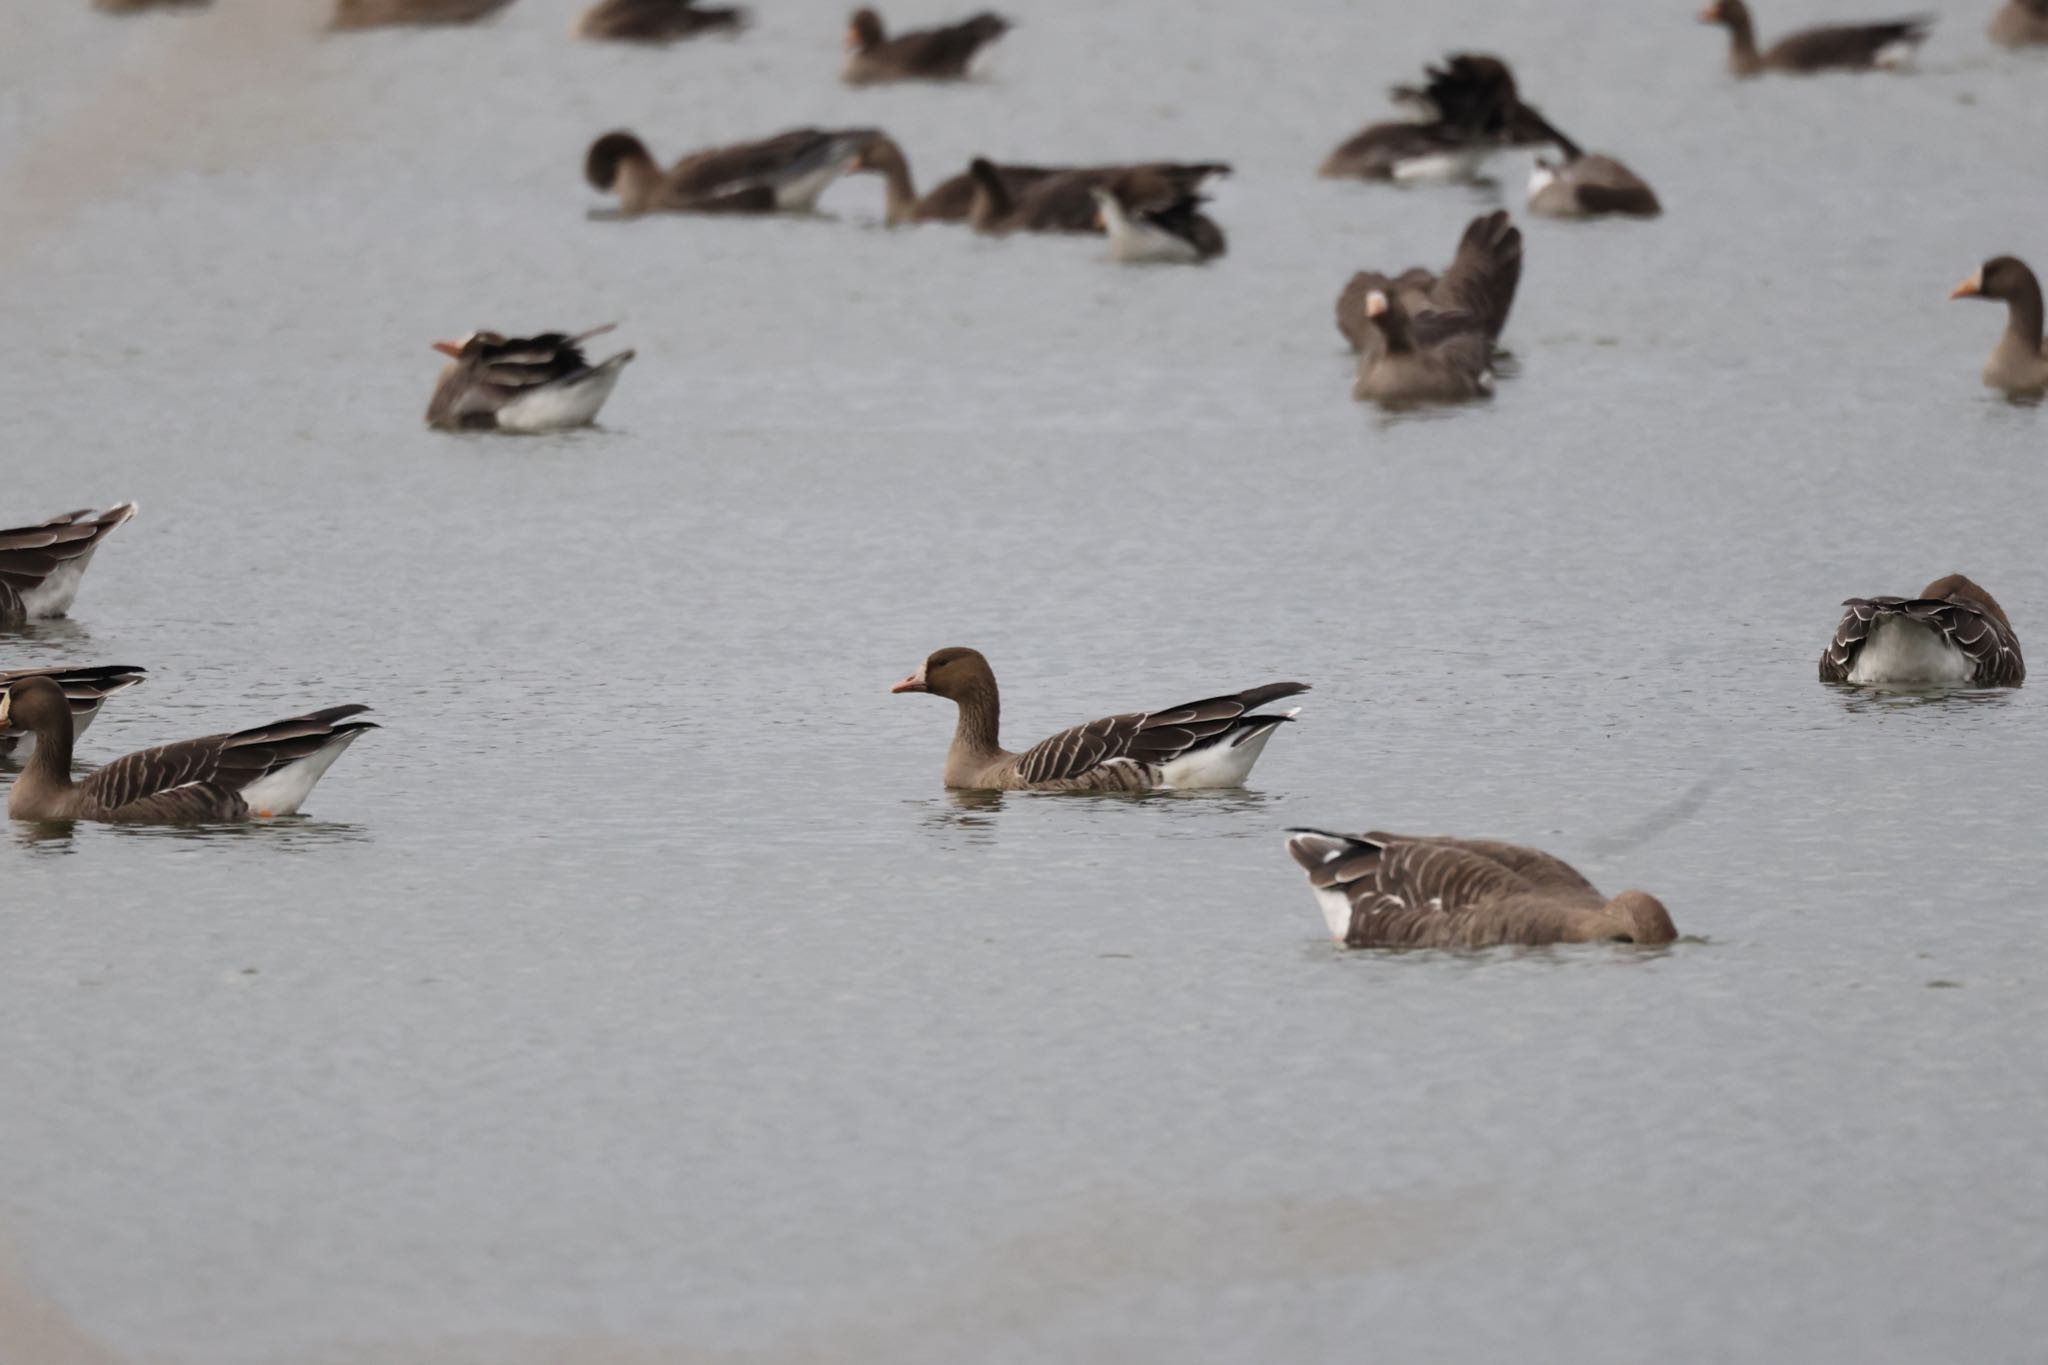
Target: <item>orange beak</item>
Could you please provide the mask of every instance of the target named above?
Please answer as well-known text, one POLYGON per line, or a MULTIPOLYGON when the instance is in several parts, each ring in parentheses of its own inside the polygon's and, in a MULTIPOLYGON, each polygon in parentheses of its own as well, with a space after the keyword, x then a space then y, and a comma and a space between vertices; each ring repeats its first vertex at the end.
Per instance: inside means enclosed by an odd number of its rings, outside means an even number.
POLYGON ((452 358, 459 358, 462 348, 461 343, 444 340, 437 340, 431 344, 433 349, 452 358))
POLYGON ((862 45, 860 34, 856 29, 849 27, 846 33, 844 48, 848 51, 858 51, 862 45))
POLYGON ((922 693, 928 690, 921 671, 908 677, 897 683, 890 688, 891 694, 908 693, 922 693))
POLYGON ((1714 0, 1704 6, 1697 16, 1699 21, 1709 23, 1718 22, 1721 17, 1718 0, 1714 0))
POLYGON ((1967 297, 1977 296, 1981 294, 1981 274, 1974 274, 1956 285, 1949 296, 1951 300, 1967 297))

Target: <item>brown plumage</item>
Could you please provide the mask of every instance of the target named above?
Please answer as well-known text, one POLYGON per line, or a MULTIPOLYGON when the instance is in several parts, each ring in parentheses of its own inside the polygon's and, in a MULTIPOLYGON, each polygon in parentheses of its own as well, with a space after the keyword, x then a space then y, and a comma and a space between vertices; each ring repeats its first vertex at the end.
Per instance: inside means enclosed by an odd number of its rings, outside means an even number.
POLYGON ((1547 129, 1525 112, 1510 68, 1501 59, 1484 54, 1460 53, 1449 56, 1441 66, 1427 68, 1424 87, 1399 86, 1392 92, 1395 99, 1418 109, 1421 120, 1391 120, 1370 125, 1338 146, 1325 159, 1317 173, 1324 178, 1405 179, 1420 175, 1432 178, 1454 178, 1475 174, 1484 157, 1506 146, 1536 145, 1549 140, 1547 129))
POLYGON ((1989 260, 1952 290, 1951 298, 1978 298, 2005 302, 2008 309, 2007 327, 1987 360, 1983 373, 1983 383, 2011 394, 2032 394, 2048 388, 2048 344, 2044 344, 2044 303, 2041 285, 2031 269, 2017 257, 2003 256, 1989 260))
MULTIPOLYGON (((885 181, 886 222, 890 227, 915 222, 966 222, 975 203, 976 183, 972 170, 965 170, 941 182, 921 198, 917 193, 907 158, 899 144, 885 134, 878 133, 865 145, 851 168, 855 173, 879 173, 885 181)), ((1075 168, 1019 165, 997 165, 993 168, 1006 194, 1013 198, 1039 181, 1075 168)))
POLYGON ((870 8, 861 8, 850 17, 847 37, 848 59, 842 75, 847 83, 862 84, 911 79, 944 80, 965 78, 970 63, 981 48, 999 38, 1013 26, 1009 20, 987 11, 957 23, 888 37, 878 13, 870 8))
MULTIPOLYGON (((144 681, 144 670, 133 666, 104 666, 70 667, 52 667, 0 671, 0 692, 29 677, 47 677, 60 688, 70 706, 74 735, 83 733, 96 717, 103 702, 115 693, 144 681)), ((0 756, 20 762, 34 752, 34 735, 21 725, 0 726, 0 756)))
POLYGON ((1653 190, 1631 170, 1613 157, 1588 153, 1570 138, 1553 128, 1553 140, 1562 158, 1554 163, 1539 157, 1532 175, 1527 207, 1531 213, 1545 216, 1578 218, 1611 215, 1647 217, 1659 215, 1662 208, 1653 190))
POLYGON ((1994 17, 1989 29, 1989 36, 1995 43, 2014 47, 2048 43, 2048 0, 2008 0, 1994 17))
POLYGON ((574 34, 587 39, 656 43, 667 43, 720 31, 738 31, 746 22, 746 11, 742 8, 703 6, 695 0, 599 0, 581 15, 574 34))
POLYGON ((1332 937, 1350 947, 1476 948, 1508 944, 1528 945, 1601 941, 1664 944, 1676 940, 1677 930, 1664 906, 1646 891, 1628 890, 1608 900, 1567 863, 1539 850, 1496 841, 1371 833, 1353 836, 1299 828, 1290 832, 1287 850, 1305 870, 1332 937))
POLYGON ((967 216, 970 224, 979 232, 1100 232, 1104 230, 1095 191, 1120 180, 1148 198, 1170 200, 1195 197, 1206 178, 1231 171, 1227 163, 1152 162, 1068 168, 1029 179, 1020 189, 1013 187, 1012 178, 984 158, 975 158, 967 171, 975 187, 967 216))
POLYGON ((36 737, 35 752, 8 792, 8 814, 21 820, 88 820, 169 823, 234 820, 295 813, 329 765, 373 722, 350 719, 369 709, 361 704, 334 707, 247 730, 189 740, 131 754, 105 765, 81 781, 73 781, 71 770, 75 732, 70 704, 57 682, 36 675, 12 684, 0 696, 0 727, 24 727, 36 737))
POLYGON ((1463 235, 1457 255, 1443 276, 1423 287, 1423 272, 1411 270, 1397 280, 1368 272, 1355 276, 1338 298, 1338 327, 1359 350, 1353 397, 1389 405, 1457 401, 1490 395, 1497 338, 1507 319, 1521 270, 1522 238, 1503 210, 1472 220, 1463 235))
POLYGON ((2005 611, 1988 592, 1964 575, 1952 573, 1927 585, 1915 599, 1888 596, 1844 601, 1845 612, 1818 665, 1822 682, 1877 686, 1922 687, 1954 686, 2017 687, 2024 681, 2025 667, 2020 645, 2005 611))
POLYGON ((1111 258, 1126 263, 1198 263, 1223 255, 1227 245, 1223 229, 1200 208, 1208 200, 1183 180, 1137 167, 1111 177, 1091 191, 1109 240, 1111 258))
POLYGON ((468 23, 487 16, 509 4, 511 0, 337 0, 331 27, 340 30, 395 25, 432 25, 468 23))
POLYGON ((592 366, 581 347, 585 340, 611 331, 616 324, 608 324, 574 335, 551 332, 531 337, 509 337, 494 331, 479 329, 460 341, 435 341, 432 348, 452 358, 439 378, 425 417, 428 425, 446 430, 487 429, 527 432, 559 430, 592 422, 613 388, 622 368, 636 353, 628 349, 592 366))
POLYGON ((944 785, 956 789, 1027 789, 1080 792, 1128 792, 1241 785, 1274 731, 1296 712, 1255 714, 1260 705, 1309 690, 1302 682, 1278 682, 1159 711, 1116 715, 1065 730, 1018 754, 1002 749, 999 737, 1000 703, 995 677, 985 658, 975 650, 955 647, 939 650, 890 691, 928 693, 955 701, 960 711, 944 770, 944 785))
POLYGON ((620 129, 597 138, 586 155, 585 176, 594 188, 619 194, 621 211, 631 215, 652 211, 749 214, 811 211, 829 183, 856 167, 863 150, 880 135, 876 129, 826 130, 801 127, 762 140, 715 147, 690 154, 663 172, 639 137, 620 129))
POLYGON ((0 624, 65 616, 75 598, 81 579, 101 541, 138 511, 136 503, 124 502, 101 512, 88 509, 65 513, 38 524, 0 530, 0 624))
POLYGON ((1335 324, 1354 352, 1363 352, 1377 345, 1376 334, 1365 311, 1366 298, 1375 290, 1387 294, 1413 316, 1432 311, 1467 315, 1479 319, 1491 338, 1497 340, 1506 325, 1518 285, 1522 258, 1522 236, 1504 209, 1470 220, 1453 258, 1441 277, 1422 267, 1411 267, 1395 277, 1373 271, 1359 271, 1344 286, 1335 302, 1335 324))
POLYGON ((1725 26, 1730 34, 1729 67, 1736 75, 1747 76, 1769 71, 1805 73, 1827 70, 1867 70, 1902 64, 1927 37, 1932 18, 1927 15, 1869 24, 1820 26, 1797 31, 1760 51, 1757 45, 1753 20, 1744 0, 1710 0, 1699 15, 1700 22, 1725 26))
POLYGON ((132 14, 154 9, 164 9, 177 10, 202 8, 210 4, 212 0, 93 0, 93 7, 103 12, 118 14, 132 14))

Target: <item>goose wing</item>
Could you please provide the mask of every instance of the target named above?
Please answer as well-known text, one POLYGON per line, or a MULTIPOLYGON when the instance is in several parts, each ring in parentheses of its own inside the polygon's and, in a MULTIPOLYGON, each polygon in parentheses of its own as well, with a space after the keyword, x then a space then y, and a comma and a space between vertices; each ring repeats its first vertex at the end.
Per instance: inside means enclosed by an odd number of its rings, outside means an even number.
POLYGON ((1972 661, 1975 683, 1991 687, 2019 686, 2025 678, 2024 660, 2016 636, 2002 620, 1969 602, 1948 599, 1882 597, 1846 599, 1844 614, 1818 665, 1821 682, 1846 683, 1869 636, 1884 616, 1899 615, 1923 625, 1972 661))
POLYGON ((1437 308, 1471 314, 1482 320, 1489 337, 1497 338, 1505 326, 1520 277, 1523 251, 1522 234, 1503 209, 1472 219, 1462 235, 1455 257, 1430 295, 1437 308))
POLYGON ((115 818, 158 820, 233 818, 247 813, 241 790, 293 763, 309 758, 341 737, 376 726, 371 722, 351 720, 370 708, 344 704, 246 730, 191 739, 130 754, 105 765, 79 784, 84 796, 115 818))
POLYGON ((1246 724, 1257 722, 1279 723, 1283 716, 1252 717, 1257 706, 1308 690, 1308 685, 1292 681, 1271 683, 1226 696, 1210 698, 1161 711, 1115 715, 1070 728, 1044 740, 1017 757, 1018 775, 1033 784, 1074 780, 1106 764, 1121 760, 1160 767, 1193 751, 1221 741, 1246 724))
POLYGON ((1902 43, 1916 45, 1926 39, 1934 18, 1923 15, 1892 21, 1869 24, 1820 26, 1793 33, 1774 44, 1766 58, 1770 63, 1810 70, 1832 67, 1870 66, 1884 49, 1902 43))
POLYGON ((1307 829, 1291 830, 1287 849, 1307 873, 1312 890, 1326 906, 1333 933, 1342 926, 1344 941, 1354 946, 1442 943, 1452 916, 1482 910, 1489 904, 1532 891, 1530 882, 1511 868, 1456 841, 1416 840, 1378 832, 1355 836, 1307 829))
POLYGON ((809 127, 790 130, 763 140, 728 145, 696 152, 678 161, 667 174, 668 190, 682 200, 707 199, 758 185, 773 184, 811 170, 846 138, 858 139, 863 146, 876 130, 826 130, 809 127))
POLYGON ((922 74, 956 73, 963 70, 981 47, 999 37, 1010 28, 1010 22, 991 12, 983 12, 955 24, 910 32, 884 42, 868 55, 904 71, 922 74))
MULTIPOLYGON (((104 666, 58 667, 0 670, 0 691, 20 680, 35 676, 48 677, 63 690, 76 724, 95 714, 100 705, 112 694, 144 682, 145 670, 132 666, 104 666)), ((25 728, 0 724, 0 752, 5 752, 9 744, 27 734, 25 728)))

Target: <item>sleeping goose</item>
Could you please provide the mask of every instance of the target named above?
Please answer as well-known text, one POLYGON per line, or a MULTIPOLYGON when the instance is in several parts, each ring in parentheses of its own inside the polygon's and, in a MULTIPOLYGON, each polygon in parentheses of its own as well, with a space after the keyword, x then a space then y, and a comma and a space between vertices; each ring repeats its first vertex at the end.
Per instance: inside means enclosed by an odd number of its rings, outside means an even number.
POLYGON ((626 131, 609 132, 594 143, 586 156, 586 176, 592 187, 619 194, 621 212, 631 215, 651 211, 754 214, 778 212, 812 212, 825 187, 856 166, 865 147, 878 135, 874 129, 823 130, 802 127, 763 140, 711 148, 687 155, 664 173, 638 137, 626 131))
POLYGON ((555 431, 590 424, 609 396, 624 365, 635 357, 634 350, 622 351, 593 366, 587 361, 580 343, 612 330, 617 324, 607 324, 573 336, 559 333, 509 338, 495 331, 478 330, 459 341, 435 341, 432 348, 452 358, 440 376, 425 417, 428 425, 445 430, 491 429, 527 433, 555 431))
POLYGON ((1674 942, 1678 931, 1662 903, 1646 891, 1628 890, 1608 900, 1568 864, 1539 850, 1496 841, 1370 833, 1354 836, 1309 829, 1290 830, 1286 849, 1305 870, 1333 940, 1351 947, 1481 948, 1490 946, 1612 941, 1657 945, 1674 942))
POLYGON ((587 39, 658 43, 666 43, 719 31, 736 31, 745 24, 746 11, 741 8, 700 6, 696 0, 600 0, 582 14, 573 33, 587 39))
POLYGON ((2014 394, 2029 394, 2048 389, 2048 347, 2044 347, 2044 301, 2040 283, 2030 268, 2015 257, 2003 256, 1989 260, 1952 290, 1951 298, 1980 298, 2005 302, 2009 311, 2006 330, 1987 361, 1983 374, 1984 384, 2014 394))
POLYGON ((1506 210, 1497 210, 1468 222, 1453 260, 1440 277, 1423 267, 1411 267, 1395 277, 1372 271, 1359 271, 1346 284, 1335 302, 1336 325, 1355 353, 1378 349, 1380 333, 1368 317, 1365 301, 1374 290, 1386 294, 1410 315, 1433 311, 1475 314, 1482 318, 1488 335, 1497 342, 1509 316, 1521 271, 1522 237, 1506 210))
POLYGON ((1581 218, 1606 215, 1657 216, 1662 208, 1653 190, 1619 160, 1600 154, 1590 154, 1555 128, 1553 139, 1562 159, 1554 163, 1539 156, 1530 176, 1527 207, 1532 214, 1555 217, 1581 218))
POLYGON ((1090 190, 1109 240, 1111 258, 1122 263, 1200 263, 1222 255, 1227 247, 1224 234, 1215 222, 1199 210, 1206 198, 1168 177, 1130 171, 1116 176, 1090 190))
POLYGON ((1762 51, 1757 48, 1753 21, 1744 0, 1710 0, 1699 14, 1700 22, 1725 26, 1730 32, 1729 68, 1738 76, 1752 76, 1768 70, 1805 73, 1827 70, 1865 70, 1900 67, 1909 63, 1918 45, 1927 39, 1931 16, 1922 16, 1871 24, 1818 26, 1794 32, 1762 51))
POLYGON ((84 573, 103 538, 136 514, 137 504, 125 501, 100 513, 89 509, 62 514, 42 523, 0 531, 0 624, 65 616, 75 598, 84 573))
POLYGON ((943 772, 946 788, 1091 792, 1128 792, 1241 786, 1275 730, 1298 714, 1299 707, 1282 713, 1254 714, 1260 705, 1309 690, 1302 682, 1277 682, 1160 711, 1116 715, 1063 731, 1018 754, 1002 749, 999 738, 999 697, 993 671, 979 651, 958 647, 937 650, 911 675, 891 688, 893 693, 928 693, 956 701, 959 719, 943 772))
MULTIPOLYGON (((0 691, 30 676, 47 677, 61 689, 70 707, 74 735, 83 733, 95 718, 101 705, 110 695, 144 681, 144 670, 130 666, 58 667, 0 671, 0 691)), ((19 726, 0 727, 0 757, 20 762, 30 756, 36 746, 33 734, 19 726)))
POLYGON ((1423 117, 1372 124, 1334 149, 1318 169, 1320 177, 1407 181, 1462 180, 1475 176, 1486 157, 1505 146, 1535 145, 1549 140, 1546 129, 1525 115, 1510 68, 1497 57, 1463 52, 1451 55, 1441 67, 1426 68, 1427 83, 1423 88, 1396 87, 1394 98, 1415 107, 1423 117))
POLYGON ((975 158, 968 169, 974 188, 967 216, 969 223, 979 232, 1105 232, 1106 221, 1093 192, 1120 177, 1133 176, 1154 195, 1195 196, 1208 176, 1230 173, 1229 164, 1161 162, 1069 168, 1031 179, 1020 189, 1012 190, 1010 177, 984 158, 975 158))
POLYGON ((106 764, 76 783, 71 773, 75 733, 71 707, 62 688, 47 676, 30 676, 0 691, 0 727, 19 726, 35 735, 35 751, 8 793, 8 814, 15 819, 49 821, 87 820, 168 823, 239 820, 296 813, 322 774, 372 722, 348 719, 370 709, 361 705, 338 706, 243 731, 188 740, 134 753, 106 764))
POLYGON ((1992 41, 2007 46, 2022 46, 2048 43, 2048 0, 2008 0, 1994 18, 1989 30, 1992 41))
POLYGON ((435 25, 467 23, 489 15, 508 4, 511 0, 336 0, 336 8, 330 27, 339 30, 398 25, 435 25))
POLYGON ((1951 686, 2016 687, 2024 681, 2025 669, 2019 644, 2006 614, 1990 594, 1962 574, 1950 574, 1931 583, 1914 599, 1885 596, 1844 601, 1846 611, 1818 666, 1821 682, 1911 688, 1951 686))
POLYGON ((1010 20, 986 11, 959 23, 887 37, 880 16, 871 8, 861 8, 850 17, 846 43, 850 54, 842 78, 853 85, 910 79, 948 80, 965 78, 971 62, 981 48, 999 38, 1013 26, 1010 20))

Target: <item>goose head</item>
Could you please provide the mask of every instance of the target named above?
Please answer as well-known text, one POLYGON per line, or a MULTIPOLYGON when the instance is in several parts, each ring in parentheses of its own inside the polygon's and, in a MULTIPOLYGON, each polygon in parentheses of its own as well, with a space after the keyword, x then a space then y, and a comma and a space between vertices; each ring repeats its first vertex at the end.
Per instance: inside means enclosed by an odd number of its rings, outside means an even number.
POLYGON ((1641 945, 1667 944, 1675 941, 1678 935, 1675 925, 1666 908, 1656 897, 1645 891, 1631 889, 1618 894, 1607 903, 1604 911, 1616 928, 1613 938, 1641 945))
POLYGON ((1963 574, 1951 573, 1928 584, 1919 595, 1924 599, 1957 601, 1969 604, 1996 618, 2011 630, 2011 623, 2003 609, 1988 591, 1963 574))
POLYGON ((845 44, 847 51, 859 52, 866 51, 884 42, 885 33, 881 18, 873 8, 862 7, 852 14, 849 21, 845 44))
POLYGON ((2001 256, 1986 261, 1973 273, 1955 286, 1950 295, 1950 299, 1971 298, 2006 301, 2018 296, 2024 291, 2025 283, 2033 279, 2031 269, 2015 257, 2001 256))
POLYGON ((594 189, 610 192, 617 184, 621 167, 629 162, 644 162, 651 166, 653 161, 647 147, 636 135, 621 129, 603 135, 592 144, 586 156, 585 177, 594 189))
POLYGON ((973 648, 949 647, 931 653, 915 672, 890 688, 891 693, 926 693, 955 700, 993 686, 993 673, 984 656, 973 648))
POLYGON ((41 734, 53 732, 62 727, 67 729, 71 722, 70 706, 60 686, 47 676, 31 676, 16 681, 6 689, 0 689, 0 729, 13 727, 41 734))

